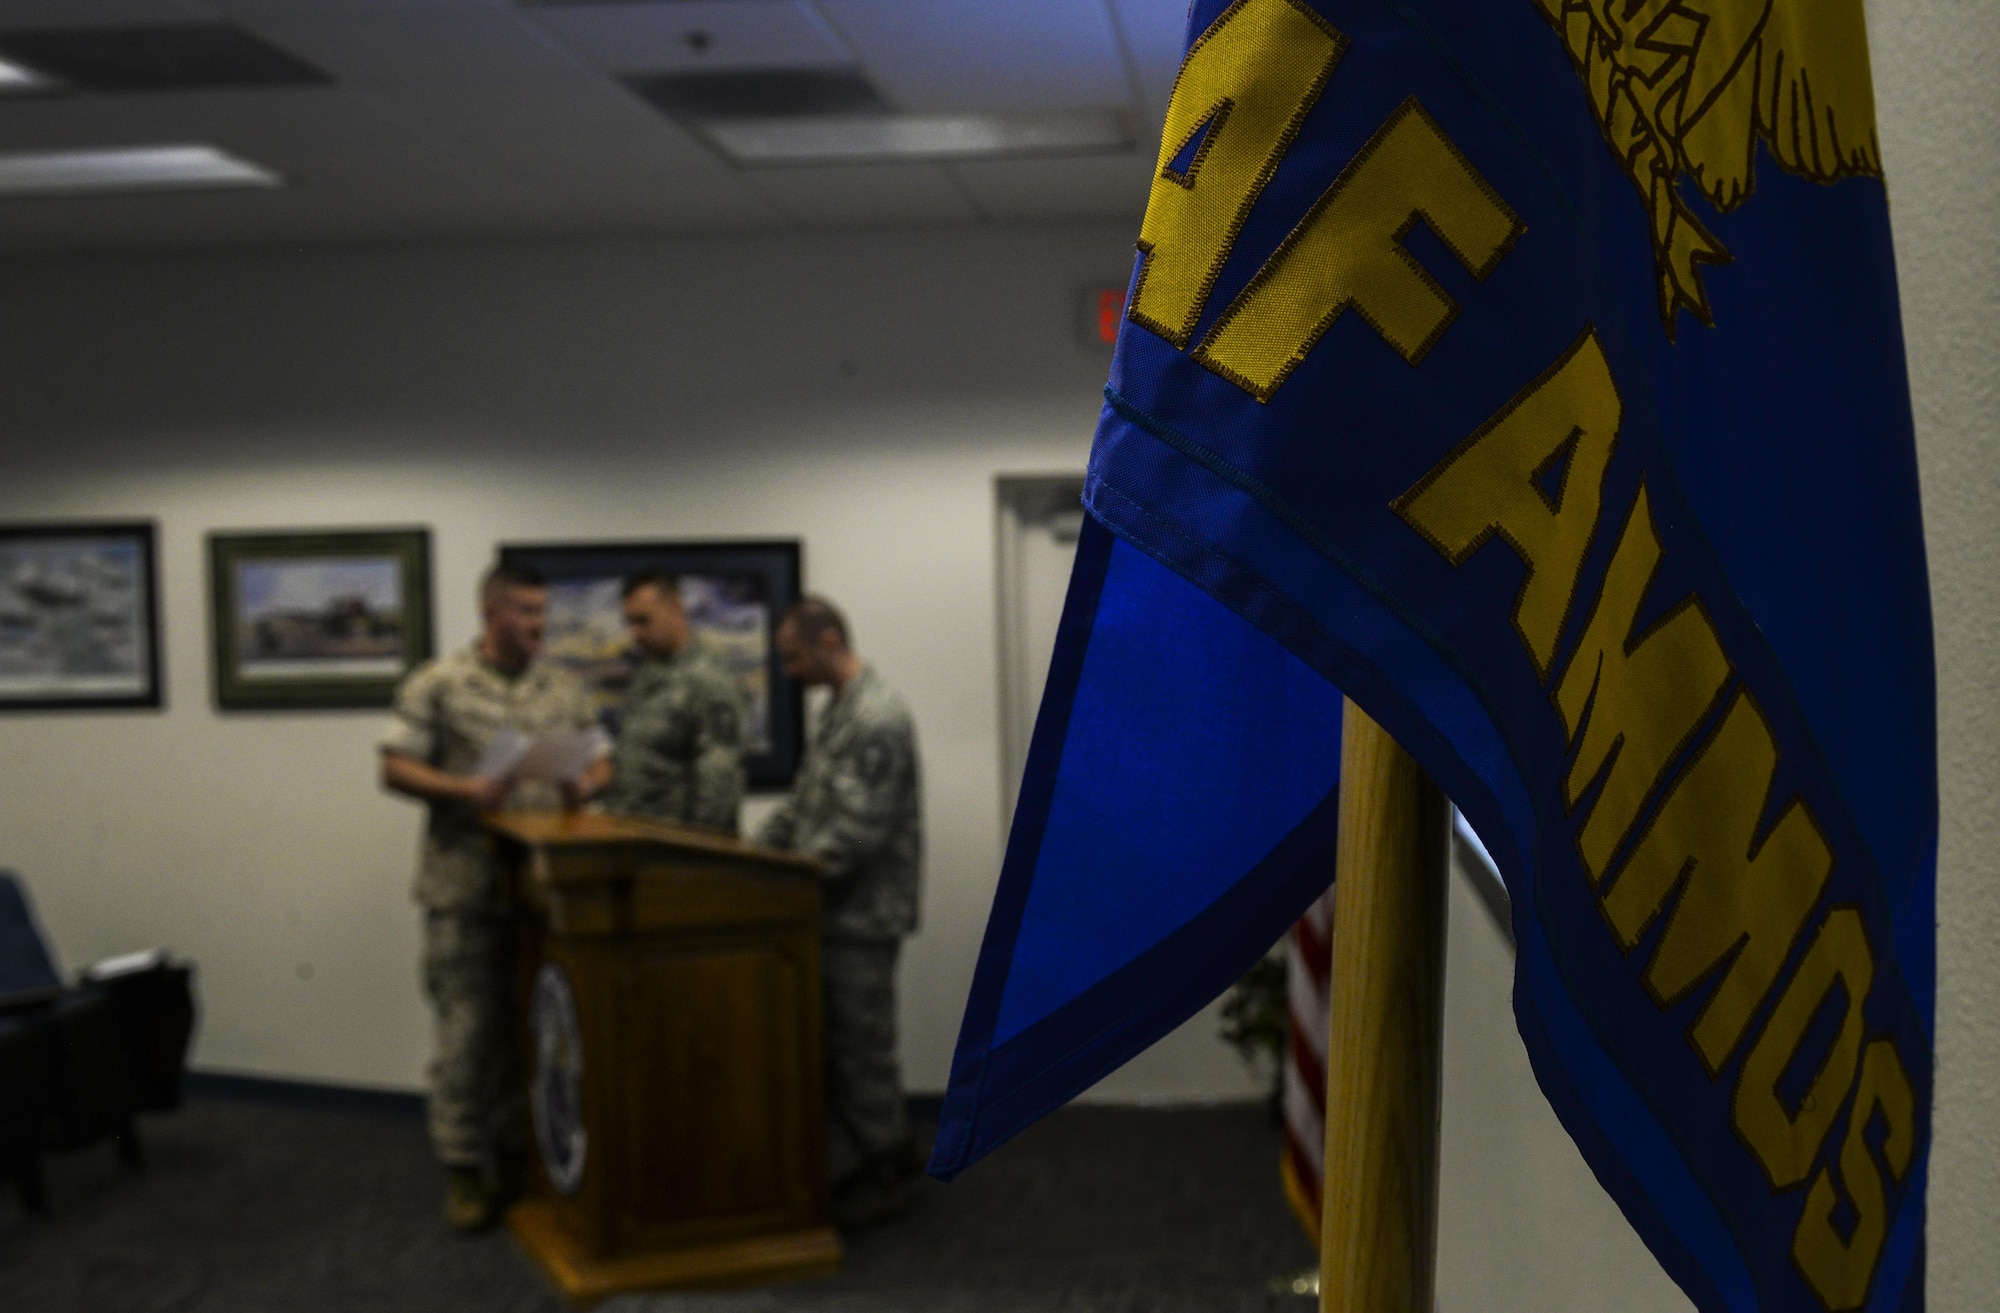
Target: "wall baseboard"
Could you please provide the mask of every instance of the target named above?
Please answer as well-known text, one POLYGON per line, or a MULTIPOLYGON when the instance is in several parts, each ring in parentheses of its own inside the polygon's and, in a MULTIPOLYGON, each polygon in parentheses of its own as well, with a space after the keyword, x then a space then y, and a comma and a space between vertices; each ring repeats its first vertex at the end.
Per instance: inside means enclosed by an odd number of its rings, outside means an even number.
MULTIPOLYGON (((189 1097, 346 1112, 361 1112, 421 1119, 426 1108, 423 1092, 353 1086, 226 1073, 190 1070, 184 1077, 184 1093, 189 1097)), ((937 1122, 944 1102, 941 1094, 910 1094, 907 1099, 911 1119, 923 1125, 937 1122)))
POLYGON ((361 1112, 422 1119, 426 1100, 421 1092, 345 1085, 191 1070, 184 1077, 184 1092, 188 1097, 348 1112, 361 1112))

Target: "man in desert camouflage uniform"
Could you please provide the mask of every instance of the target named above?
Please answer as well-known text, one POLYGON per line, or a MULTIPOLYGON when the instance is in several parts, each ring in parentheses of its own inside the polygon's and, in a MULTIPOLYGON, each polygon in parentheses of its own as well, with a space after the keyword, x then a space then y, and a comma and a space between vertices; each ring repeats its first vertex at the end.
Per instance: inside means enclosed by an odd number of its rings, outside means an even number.
POLYGON ((505 1179, 525 1145, 523 1082, 519 1069, 513 915, 489 839, 480 827, 480 813, 497 808, 546 809, 576 805, 602 787, 610 772, 603 756, 580 778, 561 787, 475 773, 488 748, 504 728, 532 736, 563 731, 595 732, 596 720, 590 696, 575 677, 536 660, 545 632, 547 592, 539 574, 503 564, 488 573, 481 585, 482 634, 472 646, 414 669, 397 691, 392 722, 380 744, 383 786, 427 804, 427 822, 414 894, 424 910, 423 982, 435 1016, 435 1053, 430 1069, 429 1129, 436 1154, 447 1170, 446 1220, 456 1229, 474 1232, 492 1224, 505 1200, 505 1179))
POLYGON ((599 802, 605 811, 736 834, 745 778, 743 755, 749 708, 743 685, 690 629, 676 578, 661 570, 630 576, 624 583, 622 609, 632 640, 644 660, 627 693, 614 757, 612 781, 599 802))
POLYGON ((828 1162, 836 1221, 859 1226, 898 1212, 909 1200, 921 1164, 910 1131, 897 1060, 895 970, 901 939, 917 927, 921 852, 920 773, 912 719, 904 701, 851 650, 845 620, 825 599, 807 597, 791 608, 777 630, 776 643, 787 673, 807 686, 826 686, 833 690, 788 801, 759 828, 758 841, 813 856, 824 863, 822 945, 827 1052, 828 1162))

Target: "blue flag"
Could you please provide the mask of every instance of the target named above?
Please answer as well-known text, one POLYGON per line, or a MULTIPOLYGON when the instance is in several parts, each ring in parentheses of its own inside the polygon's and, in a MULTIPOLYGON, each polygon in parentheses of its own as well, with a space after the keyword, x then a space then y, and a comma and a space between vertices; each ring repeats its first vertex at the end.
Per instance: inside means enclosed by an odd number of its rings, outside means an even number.
POLYGON ((1920 1309, 1925 1184, 1930 1135, 1936 821, 1933 667, 1913 441, 1861 0, 1195 0, 1086 487, 1087 524, 954 1069, 932 1170, 949 1177, 1185 1019, 1236 977, 1326 885, 1332 865, 1341 690, 1414 753, 1484 837, 1509 886, 1518 951, 1514 1009, 1540 1084, 1591 1166, 1667 1270, 1702 1310, 1920 1309))

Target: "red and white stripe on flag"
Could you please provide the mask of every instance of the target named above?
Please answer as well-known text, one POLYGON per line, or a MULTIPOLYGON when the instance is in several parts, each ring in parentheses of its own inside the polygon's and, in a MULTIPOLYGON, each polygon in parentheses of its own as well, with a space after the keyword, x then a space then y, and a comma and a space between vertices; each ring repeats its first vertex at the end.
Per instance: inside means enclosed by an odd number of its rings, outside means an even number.
POLYGON ((1282 1107, 1285 1138, 1281 1170, 1286 1197, 1314 1244, 1319 1241, 1324 1153, 1325 1087, 1330 1026, 1329 991, 1334 894, 1331 889, 1314 902, 1286 936, 1288 1031, 1282 1071, 1282 1107))
MULTIPOLYGON (((1285 1138, 1280 1170, 1287 1199, 1315 1246, 1319 1243, 1323 1187, 1327 1058, 1330 1029, 1330 976, 1335 891, 1330 887, 1288 932, 1285 942, 1288 1009, 1288 1030, 1282 1070, 1282 1104, 1285 1138)), ((1511 909, 1505 884, 1488 852, 1465 818, 1454 809, 1453 869, 1465 877, 1493 920, 1494 928, 1512 945, 1511 909)))

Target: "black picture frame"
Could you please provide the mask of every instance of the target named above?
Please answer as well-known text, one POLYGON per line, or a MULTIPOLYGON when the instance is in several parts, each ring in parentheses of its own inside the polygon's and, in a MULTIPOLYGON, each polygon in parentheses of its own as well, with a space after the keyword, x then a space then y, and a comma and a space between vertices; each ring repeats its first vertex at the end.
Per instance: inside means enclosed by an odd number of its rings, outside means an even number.
POLYGON ((404 676, 434 652, 430 533, 422 527, 210 533, 207 537, 213 691, 217 707, 233 711, 316 710, 387 708, 404 676))
POLYGON ((716 640, 722 631, 705 621, 704 612, 741 622, 744 608, 763 608, 755 663, 738 625, 722 655, 742 673, 753 702, 753 735, 763 744, 745 757, 749 786, 764 791, 788 787, 796 773, 804 743, 802 689, 783 672, 774 644, 776 623, 801 594, 802 552, 799 540, 756 541, 503 543, 498 554, 502 564, 529 566, 551 583, 548 656, 586 680, 598 695, 608 729, 615 733, 622 692, 634 669, 618 608, 620 580, 643 569, 664 569, 682 577, 690 620, 697 632, 716 640))
POLYGON ((0 523, 0 712, 67 710, 159 709, 163 704, 157 525, 153 521, 0 523))

